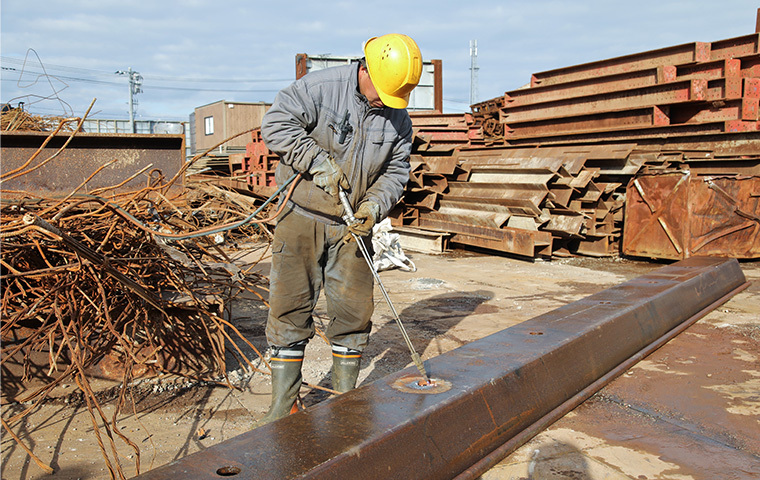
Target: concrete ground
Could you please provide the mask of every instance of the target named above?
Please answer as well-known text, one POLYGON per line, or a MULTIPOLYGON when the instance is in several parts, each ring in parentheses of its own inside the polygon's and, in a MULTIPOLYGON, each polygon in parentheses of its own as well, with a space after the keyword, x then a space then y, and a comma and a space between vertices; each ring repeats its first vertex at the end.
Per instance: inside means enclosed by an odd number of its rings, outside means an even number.
MULTIPOLYGON (((482 479, 760 479, 760 262, 742 262, 743 272, 753 284, 644 360, 484 474, 482 479)), ((407 253, 417 266, 417 272, 385 271, 381 275, 418 351, 427 359, 660 267, 662 263, 622 259, 576 258, 534 262, 496 255, 456 251, 439 255, 407 253)), ((131 391, 136 404, 117 417, 119 428, 139 449, 140 472, 149 470, 245 432, 268 408, 270 383, 267 375, 232 369, 230 376, 237 389, 174 378, 148 379, 138 382, 131 391)), ((79 401, 73 385, 63 385, 54 392, 54 398, 14 429, 38 456, 55 468, 55 479, 110 478, 86 406, 79 401)), ((360 385, 410 365, 409 353, 381 295, 377 292, 373 332, 360 375, 360 385)), ((0 453, 3 480, 50 478, 4 433, 0 453)), ((264 326, 267 309, 258 301, 240 301, 233 304, 232 317, 239 329, 258 349, 265 349, 264 326)), ((330 387, 331 348, 316 336, 307 348, 303 379, 310 384, 330 387)), ((136 453, 117 437, 113 441, 127 477, 135 474, 136 453)), ((102 394, 105 416, 114 410, 114 383, 96 381, 102 394)), ((301 394, 306 407, 330 397, 328 393, 305 387, 301 394)), ((4 418, 26 406, 3 401, 4 418)), ((316 311, 318 322, 326 317, 322 300, 316 311)), ((103 436, 105 448, 111 449, 111 441, 103 436)), ((264 260, 257 267, 265 272, 268 266, 264 260)))

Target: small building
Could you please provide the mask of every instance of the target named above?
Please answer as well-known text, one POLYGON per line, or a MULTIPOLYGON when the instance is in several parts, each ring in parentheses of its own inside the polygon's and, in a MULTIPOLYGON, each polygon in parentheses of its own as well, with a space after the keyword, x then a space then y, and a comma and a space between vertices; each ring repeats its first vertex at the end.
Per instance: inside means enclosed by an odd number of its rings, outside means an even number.
MULTIPOLYGON (((191 150, 194 154, 201 153, 234 135, 260 126, 264 115, 272 104, 262 102, 231 102, 222 100, 195 108, 190 117, 191 131, 191 150)), ((250 135, 242 135, 227 142, 214 151, 215 154, 224 155, 236 152, 244 152, 247 143, 251 141, 250 135)))

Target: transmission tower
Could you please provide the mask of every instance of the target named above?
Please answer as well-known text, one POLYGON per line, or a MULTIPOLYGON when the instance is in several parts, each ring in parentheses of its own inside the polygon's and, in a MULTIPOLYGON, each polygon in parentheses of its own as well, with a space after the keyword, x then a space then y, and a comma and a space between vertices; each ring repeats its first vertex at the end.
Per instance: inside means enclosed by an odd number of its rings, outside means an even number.
POLYGON ((477 103, 478 99, 478 72, 479 68, 477 64, 477 40, 470 40, 471 76, 470 101, 470 105, 477 103))
POLYGON ((134 112, 135 107, 138 103, 135 97, 135 95, 142 92, 141 88, 143 77, 137 72, 133 71, 131 67, 126 71, 117 71, 116 74, 121 75, 127 75, 129 86, 129 112, 130 120, 129 125, 130 133, 135 133, 134 112))

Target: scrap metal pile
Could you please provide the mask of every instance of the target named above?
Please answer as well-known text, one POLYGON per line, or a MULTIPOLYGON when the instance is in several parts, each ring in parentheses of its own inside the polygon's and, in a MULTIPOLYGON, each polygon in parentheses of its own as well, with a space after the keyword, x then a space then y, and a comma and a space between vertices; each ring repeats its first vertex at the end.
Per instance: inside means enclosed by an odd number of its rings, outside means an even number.
POLYGON ((69 122, 62 122, 64 118, 56 116, 44 116, 31 114, 23 109, 23 105, 13 108, 4 103, 0 117, 0 130, 5 131, 50 131, 61 125, 62 131, 70 131, 72 127, 69 122))
MULTIPOLYGON (((224 310, 232 299, 244 294, 264 301, 261 292, 267 279, 239 268, 220 245, 223 234, 228 243, 238 239, 247 241, 263 234, 254 224, 236 225, 251 215, 253 200, 212 186, 198 185, 181 197, 170 197, 170 189, 183 175, 188 164, 169 180, 156 171, 145 175, 144 187, 126 191, 118 185, 87 190, 87 182, 98 175, 99 169, 75 190, 64 195, 47 197, 3 190, 1 236, 2 240, 1 311, 3 394, 6 404, 1 425, 46 470, 20 438, 30 434, 23 420, 40 406, 58 385, 76 383, 93 420, 103 456, 112 476, 124 478, 116 446, 121 441, 135 452, 139 472, 139 448, 120 431, 115 421, 127 401, 133 380, 148 374, 168 373, 226 384, 226 366, 231 354, 246 369, 259 370, 237 344, 247 344, 256 354, 260 353, 225 319, 224 310), (92 373, 120 380, 116 412, 106 416, 90 383, 92 373)), ((55 158, 29 160, 23 167, 2 173, 1 182, 16 180, 55 158)))

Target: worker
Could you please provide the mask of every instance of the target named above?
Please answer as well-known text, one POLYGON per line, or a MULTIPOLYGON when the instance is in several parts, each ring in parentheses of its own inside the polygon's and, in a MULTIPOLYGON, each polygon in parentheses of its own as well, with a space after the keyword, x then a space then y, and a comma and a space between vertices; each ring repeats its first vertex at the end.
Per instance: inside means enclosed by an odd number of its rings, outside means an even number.
POLYGON ((342 393, 355 388, 363 350, 368 345, 373 309, 373 277, 355 242, 349 241, 353 233, 371 249, 370 235, 375 224, 386 217, 402 195, 410 170, 409 158, 412 145, 412 123, 406 110, 410 94, 419 82, 422 69, 422 58, 419 48, 412 38, 401 34, 390 34, 368 39, 363 46, 364 57, 358 62, 311 72, 280 91, 262 121, 261 133, 266 146, 281 157, 275 176, 280 185, 296 173, 302 174, 276 225, 273 237, 268 320, 266 329, 272 373, 272 399, 270 409, 258 425, 284 417, 293 411, 302 380, 301 369, 306 345, 315 333, 312 317, 320 292, 324 288, 329 323, 324 333, 331 344, 333 357, 332 388, 342 393), (339 199, 341 188, 346 192, 358 222, 348 227, 343 219, 344 211, 339 199))

